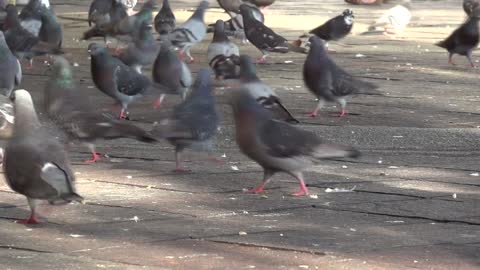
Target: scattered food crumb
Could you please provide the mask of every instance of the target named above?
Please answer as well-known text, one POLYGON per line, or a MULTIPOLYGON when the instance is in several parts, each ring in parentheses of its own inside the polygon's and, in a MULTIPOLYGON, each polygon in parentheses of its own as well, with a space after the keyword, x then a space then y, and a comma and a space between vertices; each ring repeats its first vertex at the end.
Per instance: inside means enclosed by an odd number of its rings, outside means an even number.
POLYGON ((231 169, 235 171, 239 171, 239 170, 238 166, 233 165, 232 167, 231 165, 231 169))
POLYGON ((452 197, 455 199, 457 199, 457 194, 455 193, 451 195, 453 196, 452 197))
POLYGON ((287 60, 283 62, 289 64, 287 63, 292 63, 294 62, 290 60, 287 60))
POLYGON ((241 231, 240 230, 239 235, 243 235, 241 236, 246 235, 247 235, 247 232, 241 231))
POLYGON ((312 194, 308 196, 313 199, 318 199, 318 195, 316 194, 312 194))
POLYGON ((132 179, 132 176, 128 175, 125 177, 128 179, 132 179))
POLYGON ((347 169, 349 167, 345 165, 342 165, 343 170, 344 169, 347 169))
POLYGON ((325 192, 330 193, 334 193, 349 192, 353 192, 355 190, 356 186, 355 186, 350 189, 344 188, 327 188, 326 187, 325 192))
POLYGON ((358 231, 354 228, 350 228, 349 230, 353 232, 354 232, 358 231))
POLYGON ((70 237, 77 238, 83 237, 83 235, 75 234, 70 234, 70 237))
POLYGON ((477 172, 475 173, 471 173, 470 176, 479 176, 479 173, 477 172))
POLYGON ((362 58, 367 57, 365 55, 361 54, 357 54, 354 56, 358 58, 362 58))

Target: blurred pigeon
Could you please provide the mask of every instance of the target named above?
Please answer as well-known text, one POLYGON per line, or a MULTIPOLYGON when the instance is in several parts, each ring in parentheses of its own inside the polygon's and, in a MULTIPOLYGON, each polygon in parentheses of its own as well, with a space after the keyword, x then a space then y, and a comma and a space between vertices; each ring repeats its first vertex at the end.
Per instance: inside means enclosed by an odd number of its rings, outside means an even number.
POLYGON ((352 29, 354 21, 354 17, 352 9, 345 9, 342 14, 335 17, 329 20, 323 24, 316 28, 308 32, 317 36, 326 41, 334 40, 335 41, 342 39, 350 33, 352 29))
POLYGON ((66 153, 62 145, 49 134, 45 128, 40 125, 33 104, 30 94, 24 90, 18 90, 14 92, 15 104, 15 121, 13 137, 9 141, 5 150, 5 154, 4 169, 7 182, 11 189, 27 197, 28 202, 32 213, 28 219, 16 221, 17 223, 30 224, 35 224, 39 222, 37 207, 40 200, 46 200, 51 204, 59 204, 74 201, 82 202, 83 198, 76 193, 74 185, 75 178, 70 166, 66 153))
POLYGON ((170 41, 175 47, 180 48, 180 57, 183 58, 185 53, 191 63, 195 60, 190 53, 190 49, 196 44, 202 41, 206 34, 206 26, 204 22, 204 16, 205 12, 209 5, 209 1, 201 1, 196 10, 190 18, 185 22, 172 31, 170 35, 170 41))
POLYGON ((212 88, 210 78, 210 72, 206 69, 201 69, 198 74, 191 92, 184 102, 176 106, 172 114, 169 118, 161 120, 158 125, 153 128, 152 133, 160 138, 166 138, 171 144, 175 146, 175 153, 176 167, 175 171, 180 172, 185 171, 181 164, 180 154, 186 147, 196 150, 211 150, 212 146, 211 140, 216 133, 219 123, 219 118, 215 108, 215 99, 212 93, 212 88))
POLYGON ((412 17, 411 11, 411 4, 410 0, 404 0, 402 3, 391 8, 384 12, 380 18, 376 20, 371 26, 370 24, 369 31, 374 31, 378 27, 384 27, 384 34, 391 34, 395 35, 403 33, 403 32, 409 23, 412 17))
POLYGON ((240 6, 240 10, 243 18, 244 28, 245 34, 247 39, 258 49, 262 52, 262 57, 257 60, 258 63, 262 63, 265 62, 269 52, 287 53, 291 50, 293 51, 305 53, 305 49, 290 45, 287 40, 281 36, 277 34, 272 30, 259 21, 254 18, 252 13, 251 8, 244 4, 240 6))
POLYGON ((236 13, 237 14, 240 13, 240 5, 244 4, 245 3, 241 0, 217 0, 218 3, 221 8, 225 10, 225 12, 229 14, 232 17, 234 17, 236 13))
POLYGON ((264 188, 274 174, 278 172, 284 172, 296 178, 300 184, 300 190, 292 195, 299 196, 308 195, 308 190, 303 178, 303 171, 309 167, 319 163, 321 159, 345 157, 359 157, 359 152, 351 147, 326 143, 314 133, 296 127, 282 121, 274 120, 271 112, 260 106, 248 92, 244 89, 240 89, 232 92, 231 103, 233 108, 236 130, 236 141, 241 151, 247 156, 263 167, 264 173, 263 181, 258 187, 248 190, 249 193, 259 193, 264 192, 264 188))
POLYGON ((96 25, 97 27, 101 27, 105 26, 109 24, 114 24, 118 22, 122 19, 128 16, 125 6, 116 0, 94 0, 91 4, 89 9, 88 20, 89 26, 92 26, 92 23, 96 25))
POLYGON ((60 49, 62 47, 63 37, 63 30, 61 25, 58 21, 54 13, 49 10, 45 8, 42 8, 41 13, 41 18, 42 24, 38 36, 40 40, 50 45, 54 48, 60 49))
POLYGON ((223 20, 217 20, 215 26, 215 30, 212 42, 209 44, 207 52, 207 60, 210 66, 215 73, 217 79, 223 78, 228 79, 237 77, 238 75, 237 67, 239 63, 239 49, 234 43, 230 41, 225 33, 224 24, 223 20))
POLYGON ((42 23, 42 13, 44 13, 43 9, 49 10, 50 6, 49 0, 30 0, 27 4, 21 11, 19 15, 19 18, 21 22, 22 27, 24 28, 35 36, 38 36, 42 23))
POLYGON ((254 99, 260 104, 264 107, 270 110, 276 114, 281 114, 277 117, 276 117, 291 123, 298 123, 300 122, 291 115, 291 114, 281 102, 280 98, 276 94, 271 87, 261 81, 256 74, 256 69, 249 56, 245 55, 240 55, 240 80, 242 84, 242 88, 247 90, 254 99))
POLYGON ((88 163, 96 162, 100 157, 95 150, 94 142, 99 139, 105 139, 130 138, 145 142, 152 142, 157 141, 142 129, 128 123, 114 119, 111 116, 95 111, 88 99, 74 84, 72 71, 70 65, 67 60, 62 57, 55 57, 53 72, 47 84, 44 94, 45 110, 52 121, 68 135, 69 140, 79 141, 88 146, 92 153, 92 159, 84 161, 88 163))
POLYGON ((21 66, 18 59, 13 55, 8 46, 4 37, 4 33, 0 31, 0 59, 3 59, 0 62, 0 94, 9 97, 11 94, 15 86, 17 86, 21 83, 22 77, 22 71, 21 66))
POLYGON ((155 102, 155 108, 159 108, 166 94, 176 94, 181 96, 184 101, 185 99, 189 88, 192 84, 192 76, 188 66, 177 57, 177 55, 170 51, 170 45, 168 41, 163 41, 159 52, 153 66, 152 75, 152 79, 162 91, 160 98, 155 102))
POLYGON ((120 120, 126 118, 128 105, 132 102, 142 97, 147 93, 151 86, 151 83, 149 79, 143 75, 138 73, 132 68, 126 65, 118 59, 110 55, 106 47, 96 43, 91 43, 88 48, 91 56, 91 73, 93 82, 100 91, 113 98, 121 108, 119 116, 120 120))
POLYGON ((136 0, 116 0, 123 5, 124 5, 127 10, 129 15, 134 12, 133 11, 134 7, 136 6, 138 1, 136 0))
MULTIPOLYGON (((242 40, 242 43, 247 43, 248 41, 246 38, 244 29, 243 18, 241 14, 234 14, 234 16, 230 19, 225 22, 225 32, 228 36, 232 36, 238 39, 242 40)), ((257 8, 253 6, 249 6, 254 18, 260 22, 264 23, 265 19, 263 13, 257 8)), ((207 29, 207 33, 214 32, 215 24, 210 24, 207 29)))
POLYGON ((169 1, 170 0, 163 0, 163 4, 162 7, 155 17, 154 20, 154 25, 155 29, 160 36, 163 41, 164 38, 168 38, 168 36, 175 28, 176 23, 176 19, 174 14, 170 6, 169 1))
MULTIPOLYGON (((14 108, 12 103, 8 97, 1 95, 0 96, 0 139, 8 139, 12 136, 14 124, 14 108)), ((4 158, 0 158, 0 163, 1 161, 4 158)))
POLYGON ((337 102, 341 107, 341 117, 347 115, 346 107, 347 101, 347 97, 353 94, 382 95, 377 90, 373 90, 379 87, 371 83, 359 80, 355 78, 344 70, 336 65, 334 61, 327 54, 324 42, 316 36, 310 37, 310 50, 303 67, 303 76, 305 84, 309 89, 319 100, 318 104, 314 111, 308 115, 311 117, 315 117, 326 101, 331 102, 337 102))
POLYGON ((480 0, 463 0, 463 8, 465 12, 468 16, 471 16, 473 14, 479 14, 480 10, 480 0))
POLYGON ((480 16, 475 15, 471 15, 467 20, 467 21, 460 26, 449 35, 446 39, 435 44, 436 45, 447 50, 449 54, 449 64, 455 65, 452 59, 453 55, 457 54, 466 56, 472 68, 475 68, 476 66, 473 61, 472 56, 472 51, 478 46, 479 42, 479 25, 480 16))
POLYGON ((117 56, 121 61, 135 69, 138 73, 142 73, 142 67, 150 66, 154 62, 157 55, 159 51, 159 46, 154 39, 152 31, 152 27, 146 23, 143 23, 141 26, 134 39, 125 49, 121 50, 117 56))

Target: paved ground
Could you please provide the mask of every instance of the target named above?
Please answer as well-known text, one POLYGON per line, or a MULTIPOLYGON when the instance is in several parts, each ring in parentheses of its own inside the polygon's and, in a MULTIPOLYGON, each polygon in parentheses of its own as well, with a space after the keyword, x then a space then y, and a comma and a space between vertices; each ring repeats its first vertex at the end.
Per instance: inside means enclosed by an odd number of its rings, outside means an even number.
MULTIPOLYGON (((232 138, 234 132, 229 107, 224 103, 228 90, 218 89, 219 109, 222 113, 223 125, 217 141, 219 158, 225 153, 225 166, 207 162, 205 154, 187 152, 187 166, 194 172, 180 175, 170 172, 174 166, 172 149, 168 144, 148 145, 126 140, 99 143, 99 151, 109 155, 95 165, 85 165, 80 161, 89 157, 85 148, 72 146, 71 157, 78 181, 78 190, 88 201, 86 205, 75 204, 48 210, 49 222, 38 226, 24 226, 12 222, 29 214, 25 198, 12 192, 2 181, 0 185, 0 263, 3 269, 480 269, 480 240, 479 113, 479 71, 468 68, 466 59, 457 57, 458 67, 448 66, 446 53, 432 44, 448 33, 464 19, 458 1, 414 1, 416 5, 412 27, 406 32, 406 38, 393 40, 385 37, 360 35, 372 19, 380 13, 379 7, 354 7, 357 22, 353 34, 344 40, 345 45, 332 45, 338 52, 331 57, 352 73, 380 85, 386 97, 355 97, 350 104, 351 116, 341 119, 328 115, 336 109, 331 105, 316 119, 302 117, 317 104, 302 84, 301 71, 304 54, 273 55, 269 64, 258 66, 259 75, 276 89, 287 105, 302 122, 302 127, 312 130, 331 141, 355 145, 365 154, 358 160, 325 162, 307 172, 306 178, 313 196, 305 198, 288 197, 298 184, 287 175, 277 175, 265 195, 244 195, 241 189, 257 185, 263 174, 258 166, 240 154, 232 138), (326 192, 328 188, 354 188, 354 192, 326 192)), ((109 107, 112 101, 92 87, 85 44, 76 40, 86 28, 85 15, 88 1, 52 1, 65 26, 65 46, 71 60, 79 65, 75 70, 78 82, 99 108, 109 107)), ((290 40, 348 7, 340 1, 279 1, 267 13, 267 23, 290 40)), ((48 74, 40 63, 31 71, 25 71, 23 87, 31 91, 37 104, 42 105, 41 93, 48 74)), ((136 124, 149 128, 160 113, 150 109, 150 101, 146 100, 132 105, 131 118, 136 124)), ((172 1, 180 21, 185 19, 196 1, 172 1)), ((192 51, 200 62, 191 66, 193 72, 205 65, 205 51, 211 36, 192 51)), ((209 23, 224 15, 216 7, 206 15, 209 23)), ((260 53, 248 44, 240 49, 254 57, 260 53)), ((179 100, 174 97, 167 100, 169 108, 179 100)))

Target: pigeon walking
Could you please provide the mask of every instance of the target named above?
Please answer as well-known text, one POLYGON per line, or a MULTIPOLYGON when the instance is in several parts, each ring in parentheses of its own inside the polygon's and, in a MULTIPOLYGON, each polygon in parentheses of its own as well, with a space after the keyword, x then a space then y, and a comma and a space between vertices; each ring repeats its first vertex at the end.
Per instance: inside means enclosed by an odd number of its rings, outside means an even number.
MULTIPOLYGON (((248 43, 248 39, 246 39, 244 28, 243 18, 241 14, 234 13, 231 19, 230 19, 225 22, 225 32, 227 36, 231 36, 242 41, 242 43, 248 43)), ((265 19, 263 13, 257 8, 253 6, 249 6, 250 9, 254 18, 259 21, 264 23, 265 19)), ((207 33, 214 32, 215 28, 215 24, 210 24, 207 29, 207 33)))
POLYGON ((100 91, 113 98, 121 108, 119 116, 120 120, 126 118, 128 105, 134 101, 139 99, 148 93, 151 88, 151 82, 147 77, 137 72, 132 68, 126 65, 120 60, 110 55, 106 47, 96 43, 91 43, 88 48, 91 56, 91 73, 93 82, 100 91))
POLYGON ((39 122, 36 114, 30 94, 24 90, 18 90, 14 92, 15 104, 15 121, 13 137, 9 141, 5 150, 4 170, 7 182, 11 189, 27 197, 28 202, 32 213, 28 219, 16 221, 17 223, 30 224, 34 224, 39 223, 37 205, 42 200, 46 200, 51 204, 59 204, 74 201, 82 202, 83 198, 76 193, 74 184, 75 178, 70 166, 66 153, 62 145, 49 134, 39 122))
POLYGON ((354 17, 352 9, 345 9, 342 14, 335 17, 329 20, 323 24, 316 28, 308 32, 317 36, 326 41, 330 41, 332 40, 337 41, 343 38, 348 35, 351 31, 353 27, 354 21, 354 17))
POLYGON ((205 12, 209 5, 209 1, 201 1, 199 5, 196 10, 190 18, 185 22, 172 31, 170 35, 170 40, 172 45, 180 49, 180 57, 183 58, 185 54, 189 62, 193 62, 194 58, 191 56, 190 49, 196 44, 202 41, 206 34, 206 26, 204 20, 204 16, 205 12))
POLYGON ((158 108, 164 100, 165 94, 173 94, 180 95, 184 101, 185 99, 189 88, 192 84, 192 76, 190 70, 186 64, 182 61, 170 49, 169 41, 163 41, 159 52, 154 63, 152 73, 152 78, 162 93, 153 107, 158 108))
POLYGON ((277 118, 284 120, 291 123, 299 123, 281 102, 280 98, 276 94, 271 87, 266 84, 260 80, 256 74, 256 69, 249 56, 245 55, 240 55, 240 80, 243 89, 247 90, 254 99, 260 104, 264 107, 270 110, 276 114, 277 118))
POLYGON ((346 105, 348 96, 355 94, 359 94, 382 95, 376 90, 377 86, 369 82, 358 80, 341 68, 337 66, 327 53, 324 41, 313 35, 310 39, 310 50, 303 67, 303 76, 305 84, 309 89, 319 100, 318 104, 314 111, 307 116, 313 117, 317 116, 318 111, 324 106, 325 101, 338 103, 341 107, 340 117, 347 115, 346 105))
POLYGON ((446 39, 435 44, 436 45, 447 50, 449 54, 449 64, 455 65, 452 58, 454 54, 457 54, 466 56, 472 68, 476 67, 472 58, 472 51, 478 46, 479 42, 479 27, 480 13, 476 14, 472 14, 467 20, 467 21, 460 26, 449 35, 446 39))
POLYGON ((21 66, 18 59, 13 55, 8 46, 5 39, 4 33, 0 31, 0 56, 2 60, 0 63, 0 94, 9 97, 11 94, 14 88, 20 84, 22 79, 22 71, 21 66))
POLYGON ((198 74, 191 92, 185 101, 175 107, 173 113, 169 118, 159 121, 159 125, 155 126, 152 133, 158 137, 167 139, 175 148, 176 172, 186 171, 182 166, 180 155, 185 148, 190 148, 194 150, 211 150, 212 146, 212 137, 216 134, 219 122, 219 118, 215 108, 215 99, 212 93, 212 88, 210 80, 210 72, 206 69, 201 69, 198 74))
POLYGON ((249 193, 259 193, 264 192, 264 188, 274 174, 278 172, 284 172, 294 177, 299 181, 300 190, 292 194, 296 196, 308 195, 308 189, 304 181, 303 175, 303 171, 312 166, 319 163, 321 159, 345 157, 358 157, 360 152, 348 146, 329 144, 320 139, 315 133, 300 129, 282 121, 274 120, 271 112, 260 106, 246 90, 240 89, 232 93, 231 102, 234 114, 237 144, 242 152, 251 159, 258 163, 264 169, 264 175, 262 183, 256 188, 248 190, 249 193))
POLYGON ((212 42, 209 44, 207 52, 207 60, 210 66, 215 73, 217 79, 225 79, 234 78, 238 76, 239 55, 239 51, 238 46, 229 40, 225 32, 224 26, 224 22, 218 19, 215 25, 215 30, 212 42))
POLYGON ((100 155, 96 153, 94 144, 97 139, 104 139, 108 140, 120 138, 130 138, 149 143, 157 141, 144 130, 126 122, 117 120, 108 115, 95 111, 88 99, 75 85, 71 68, 67 60, 62 57, 56 57, 53 66, 53 72, 45 89, 44 97, 45 103, 45 110, 50 118, 59 128, 65 132, 71 141, 78 141, 88 146, 92 154, 92 159, 84 161, 88 163, 93 163, 100 159, 100 155))
POLYGON ((175 15, 174 14, 170 6, 169 0, 163 0, 163 4, 162 7, 155 17, 154 20, 154 25, 155 29, 160 36, 161 40, 168 39, 168 35, 175 29, 176 21, 175 15))

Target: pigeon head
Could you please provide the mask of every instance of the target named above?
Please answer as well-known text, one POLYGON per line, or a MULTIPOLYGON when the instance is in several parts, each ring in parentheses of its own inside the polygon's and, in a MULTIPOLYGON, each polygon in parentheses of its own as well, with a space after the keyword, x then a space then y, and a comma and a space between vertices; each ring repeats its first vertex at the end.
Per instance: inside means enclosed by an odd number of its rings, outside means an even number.
POLYGON ((96 43, 91 43, 88 47, 88 52, 93 56, 98 55, 107 51, 106 47, 100 44, 96 43))
POLYGON ((201 19, 203 22, 203 19, 205 11, 209 6, 209 2, 207 1, 201 1, 197 8, 192 16, 192 18, 193 18, 201 19))
POLYGON ((240 65, 240 78, 242 82, 246 82, 257 81, 259 80, 256 74, 256 69, 251 59, 248 55, 241 55, 239 59, 240 65))
POLYGON ((226 34, 225 33, 225 26, 224 21, 220 20, 217 20, 215 24, 214 31, 213 41, 215 42, 219 42, 228 41, 228 38, 226 34))
POLYGON ((347 9, 343 11, 342 15, 346 24, 349 25, 353 24, 354 17, 353 12, 351 9, 347 9))
POLYGON ((205 97, 213 97, 211 91, 211 82, 210 73, 209 69, 205 68, 202 68, 198 73, 195 81, 192 87, 192 91, 190 95, 189 94, 189 99, 200 97, 202 97, 202 99, 205 99, 205 97))
POLYGON ((31 96, 27 90, 20 89, 13 92, 12 96, 12 100, 14 101, 15 120, 14 133, 21 134, 27 132, 36 128, 41 127, 37 117, 31 96))

